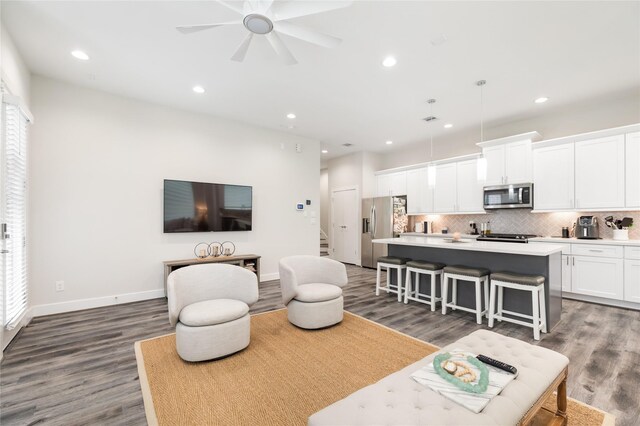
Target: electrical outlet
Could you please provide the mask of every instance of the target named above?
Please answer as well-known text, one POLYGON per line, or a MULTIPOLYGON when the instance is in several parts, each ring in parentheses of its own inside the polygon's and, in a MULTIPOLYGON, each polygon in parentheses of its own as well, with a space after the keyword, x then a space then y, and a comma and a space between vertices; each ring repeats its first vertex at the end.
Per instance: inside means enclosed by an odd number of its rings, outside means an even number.
POLYGON ((55 287, 56 291, 61 292, 59 291, 64 291, 64 281, 56 281, 55 283, 55 287))

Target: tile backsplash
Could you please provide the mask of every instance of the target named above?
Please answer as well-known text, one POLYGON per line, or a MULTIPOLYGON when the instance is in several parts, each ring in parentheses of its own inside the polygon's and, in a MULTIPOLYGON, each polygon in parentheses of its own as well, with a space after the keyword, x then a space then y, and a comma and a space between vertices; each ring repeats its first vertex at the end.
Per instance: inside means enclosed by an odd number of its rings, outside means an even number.
POLYGON ((454 232, 469 233, 471 229, 468 222, 475 221, 480 230, 480 223, 489 221, 492 233, 514 233, 533 234, 543 236, 561 236, 562 227, 567 227, 571 230, 573 224, 579 216, 592 215, 598 217, 600 237, 605 239, 613 237, 613 230, 606 226, 603 219, 610 215, 617 219, 632 217, 635 225, 629 229, 629 239, 640 239, 640 211, 606 212, 569 212, 535 213, 525 209, 507 209, 479 215, 441 215, 409 216, 408 231, 413 231, 415 223, 425 221, 433 222, 432 232, 436 233, 441 232, 443 227, 447 227, 450 233, 454 232))

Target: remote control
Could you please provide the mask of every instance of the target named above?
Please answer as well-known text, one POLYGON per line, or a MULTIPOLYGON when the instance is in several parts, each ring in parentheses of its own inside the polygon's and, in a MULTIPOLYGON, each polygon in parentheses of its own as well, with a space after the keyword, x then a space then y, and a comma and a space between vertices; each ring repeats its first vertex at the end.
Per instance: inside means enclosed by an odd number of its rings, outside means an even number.
POLYGON ((484 355, 478 355, 476 358, 482 362, 515 375, 517 374, 517 370, 515 367, 500 361, 494 359, 484 355))

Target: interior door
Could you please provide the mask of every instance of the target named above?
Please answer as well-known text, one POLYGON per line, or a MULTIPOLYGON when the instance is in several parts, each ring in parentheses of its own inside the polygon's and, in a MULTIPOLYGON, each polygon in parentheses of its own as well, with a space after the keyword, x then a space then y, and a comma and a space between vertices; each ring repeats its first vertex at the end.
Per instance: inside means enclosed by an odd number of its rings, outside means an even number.
POLYGON ((360 229, 359 224, 359 202, 357 198, 357 192, 354 188, 345 190, 338 190, 333 192, 332 205, 333 259, 346 263, 359 264, 360 229))

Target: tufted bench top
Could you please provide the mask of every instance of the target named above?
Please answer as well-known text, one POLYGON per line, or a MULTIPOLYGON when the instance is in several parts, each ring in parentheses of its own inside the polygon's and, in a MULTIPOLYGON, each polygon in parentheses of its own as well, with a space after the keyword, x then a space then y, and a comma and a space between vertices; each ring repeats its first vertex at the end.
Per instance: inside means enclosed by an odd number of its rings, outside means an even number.
POLYGON ((309 426, 368 425, 516 425, 569 364, 568 358, 556 352, 486 330, 478 330, 433 354, 354 393, 312 415, 308 421, 309 426), (431 362, 436 355, 454 349, 461 349, 477 354, 483 354, 515 366, 520 374, 477 415, 472 412, 411 379, 411 374, 431 362))

